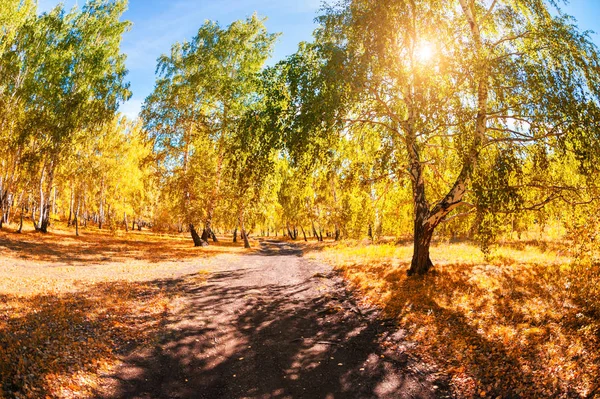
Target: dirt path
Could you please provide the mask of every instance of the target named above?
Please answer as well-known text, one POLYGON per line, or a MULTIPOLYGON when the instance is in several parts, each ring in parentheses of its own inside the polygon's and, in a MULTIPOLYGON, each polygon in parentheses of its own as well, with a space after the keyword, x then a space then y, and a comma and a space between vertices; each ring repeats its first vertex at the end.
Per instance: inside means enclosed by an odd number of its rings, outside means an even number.
POLYGON ((408 345, 392 323, 378 319, 375 311, 358 307, 330 267, 303 259, 301 250, 291 244, 274 241, 263 241, 259 252, 242 256, 221 255, 212 259, 208 281, 202 285, 186 279, 166 284, 178 284, 180 293, 159 344, 155 348, 133 353, 125 357, 123 366, 112 377, 107 375, 103 398, 321 398, 443 398, 447 385, 404 351, 408 345))

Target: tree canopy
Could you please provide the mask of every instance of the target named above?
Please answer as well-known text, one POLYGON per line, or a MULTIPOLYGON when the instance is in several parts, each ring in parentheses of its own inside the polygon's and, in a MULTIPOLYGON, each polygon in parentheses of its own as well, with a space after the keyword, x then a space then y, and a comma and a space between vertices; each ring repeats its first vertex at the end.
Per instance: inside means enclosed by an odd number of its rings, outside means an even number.
POLYGON ((190 233, 196 246, 205 246, 222 232, 239 233, 249 247, 248 234, 323 238, 413 239, 415 249, 409 274, 425 274, 432 266, 428 249, 434 237, 468 237, 477 239, 485 252, 501 234, 557 223, 568 228, 567 211, 583 214, 597 206, 597 168, 600 151, 600 58, 588 32, 581 32, 573 19, 561 11, 559 2, 539 0, 456 0, 450 1, 344 0, 322 7, 312 42, 300 43, 295 54, 267 67, 279 34, 267 31, 264 18, 254 15, 224 27, 213 21, 204 22, 191 39, 176 44, 157 60, 155 88, 144 103, 139 121, 129 121, 118 114, 118 106, 130 97, 120 40, 131 24, 121 20, 126 0, 90 0, 80 9, 66 10, 61 6, 39 16, 33 1, 8 1, 0 5, 0 143, 5 150, 0 160, 1 224, 20 216, 45 233, 52 219, 115 228, 146 227, 190 233))

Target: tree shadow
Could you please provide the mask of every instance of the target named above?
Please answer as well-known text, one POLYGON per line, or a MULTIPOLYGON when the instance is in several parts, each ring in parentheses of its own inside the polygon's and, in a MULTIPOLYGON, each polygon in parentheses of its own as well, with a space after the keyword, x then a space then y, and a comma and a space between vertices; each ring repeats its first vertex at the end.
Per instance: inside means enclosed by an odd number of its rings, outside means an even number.
POLYGON ((380 305, 388 317, 396 319, 407 332, 407 338, 418 342, 417 353, 425 355, 451 378, 454 394, 461 397, 479 396, 496 398, 545 397, 563 397, 572 398, 593 397, 594 387, 600 379, 600 358, 597 344, 600 319, 593 320, 593 310, 588 296, 566 292, 565 284, 568 280, 560 268, 544 265, 524 265, 516 263, 509 266, 445 264, 424 278, 406 278, 405 267, 392 267, 388 265, 353 265, 344 269, 347 276, 372 300, 380 305), (584 309, 592 311, 586 319, 584 309), (589 304, 584 307, 577 301, 589 304))
POLYGON ((411 344, 404 341, 403 334, 392 322, 379 319, 376 310, 359 308, 352 296, 334 275, 325 279, 313 278, 292 285, 246 285, 245 270, 235 270, 212 275, 205 286, 185 283, 177 285, 183 301, 169 320, 166 334, 154 349, 134 351, 124 358, 124 365, 105 382, 103 393, 98 391, 97 396, 106 398, 129 397, 154 398, 415 398, 446 398, 447 383, 418 359, 407 354, 406 349, 411 344), (318 287, 334 279, 336 283, 325 290, 318 287))
POLYGON ((225 241, 211 243, 210 247, 200 249, 194 247, 192 241, 185 238, 169 236, 164 237, 141 234, 134 232, 125 237, 102 232, 86 233, 78 237, 64 234, 54 233, 43 234, 34 232, 19 234, 9 234, 5 232, 0 232, 0 253, 5 252, 7 256, 29 261, 36 261, 66 264, 72 266, 132 260, 138 260, 154 263, 176 260, 183 260, 201 257, 209 257, 230 252, 235 249, 242 250, 241 246, 225 241))
POLYGON ((271 239, 260 239, 259 242, 260 249, 254 253, 254 255, 261 256, 293 256, 302 257, 304 253, 303 248, 300 247, 291 242, 271 239))

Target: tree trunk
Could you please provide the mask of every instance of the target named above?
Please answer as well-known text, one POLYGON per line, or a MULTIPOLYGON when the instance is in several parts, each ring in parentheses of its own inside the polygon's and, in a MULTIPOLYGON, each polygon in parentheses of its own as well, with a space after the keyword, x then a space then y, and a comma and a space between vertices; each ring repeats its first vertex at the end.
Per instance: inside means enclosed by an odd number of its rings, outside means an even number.
POLYGON ((25 210, 23 206, 21 206, 20 218, 20 222, 19 227, 17 231, 18 234, 22 233, 23 223, 24 218, 24 214, 25 210))
MULTIPOLYGON (((9 206, 8 204, 8 209, 5 214, 5 223, 10 224, 11 222, 11 218, 15 216, 16 210, 15 203, 14 194, 11 194, 10 197, 9 206), (12 215, 11 214, 11 210, 13 210, 12 215)), ((20 204, 22 200, 22 195, 24 194, 21 194, 21 198, 19 200, 18 204, 20 204)))
POLYGON ((78 196, 76 205, 73 219, 73 223, 75 227, 76 236, 78 237, 79 235, 79 216, 81 204, 81 194, 78 195, 78 196))
POLYGON ((193 224, 189 225, 191 235, 194 243, 195 247, 202 247, 207 245, 207 242, 202 239, 197 232, 193 224))
POLYGON ((241 230, 241 235, 243 239, 244 243, 244 247, 248 249, 251 248, 246 230, 245 231, 244 218, 243 211, 240 211, 238 218, 239 219, 239 223, 241 230))
POLYGON ((33 225, 34 229, 38 230, 37 229, 37 224, 35 220, 36 220, 36 207, 35 203, 32 203, 31 208, 31 221, 33 225))
POLYGON ((237 243, 237 233, 238 229, 237 226, 234 230, 233 235, 233 243, 237 243))
POLYGON ((301 225, 301 230, 303 234, 304 240, 306 242, 308 242, 308 240, 304 229, 301 225))
POLYGON ((316 229, 313 220, 312 224, 313 236, 316 237, 318 242, 322 242, 323 240, 322 231, 320 236, 316 229))
POLYGON ((217 243, 218 241, 218 240, 214 231, 215 230, 211 230, 211 237, 213 241, 213 242, 217 243))
POLYGON ((104 220, 104 199, 105 185, 104 178, 102 178, 101 183, 100 199, 99 206, 98 227, 100 229, 102 229, 103 224, 104 220))
POLYGON ((426 227, 421 224, 417 225, 417 221, 415 221, 414 244, 413 256, 410 268, 408 272, 408 276, 417 275, 424 275, 430 270, 433 265, 430 256, 430 246, 434 229, 426 227))
POLYGON ((51 215, 55 215, 57 214, 56 207, 57 192, 57 188, 55 187, 53 187, 53 196, 52 207, 52 211, 51 215))
POLYGON ((52 208, 52 204, 51 204, 53 185, 56 162, 52 159, 50 166, 47 182, 47 189, 45 197, 46 201, 44 205, 40 208, 40 221, 41 219, 40 228, 41 233, 47 233, 50 222, 50 213, 52 208))
POLYGON ((67 226, 70 227, 72 223, 73 210, 74 202, 74 195, 72 187, 71 188, 71 192, 69 204, 69 213, 68 217, 67 226))
POLYGON ((123 222, 127 233, 128 231, 129 233, 129 227, 127 218, 127 214, 128 213, 124 212, 124 222, 123 222))
POLYGON ((50 224, 49 219, 50 218, 51 204, 48 202, 46 202, 41 213, 42 217, 41 225, 39 230, 43 233, 47 233, 48 232, 48 228, 50 224))
POLYGON ((242 232, 244 243, 244 248, 248 249, 251 248, 248 237, 248 235, 245 231, 244 227, 242 227, 242 232))
POLYGON ((40 231, 43 219, 44 213, 44 190, 43 186, 45 175, 46 167, 45 165, 42 169, 39 184, 39 189, 40 201, 38 205, 39 211, 40 212, 38 221, 36 225, 35 226, 36 231, 40 231))
POLYGON ((201 238, 203 241, 208 242, 208 241, 210 237, 210 230, 209 230, 205 227, 203 230, 203 232, 201 238))

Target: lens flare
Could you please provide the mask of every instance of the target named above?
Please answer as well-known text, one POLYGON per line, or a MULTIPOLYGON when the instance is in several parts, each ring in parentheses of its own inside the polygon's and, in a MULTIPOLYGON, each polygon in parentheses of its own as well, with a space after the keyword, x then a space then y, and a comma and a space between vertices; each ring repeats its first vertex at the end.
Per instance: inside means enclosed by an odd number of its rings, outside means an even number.
POLYGON ((431 60, 434 54, 434 49, 430 42, 423 42, 417 47, 416 54, 418 60, 423 63, 427 62, 431 60))

